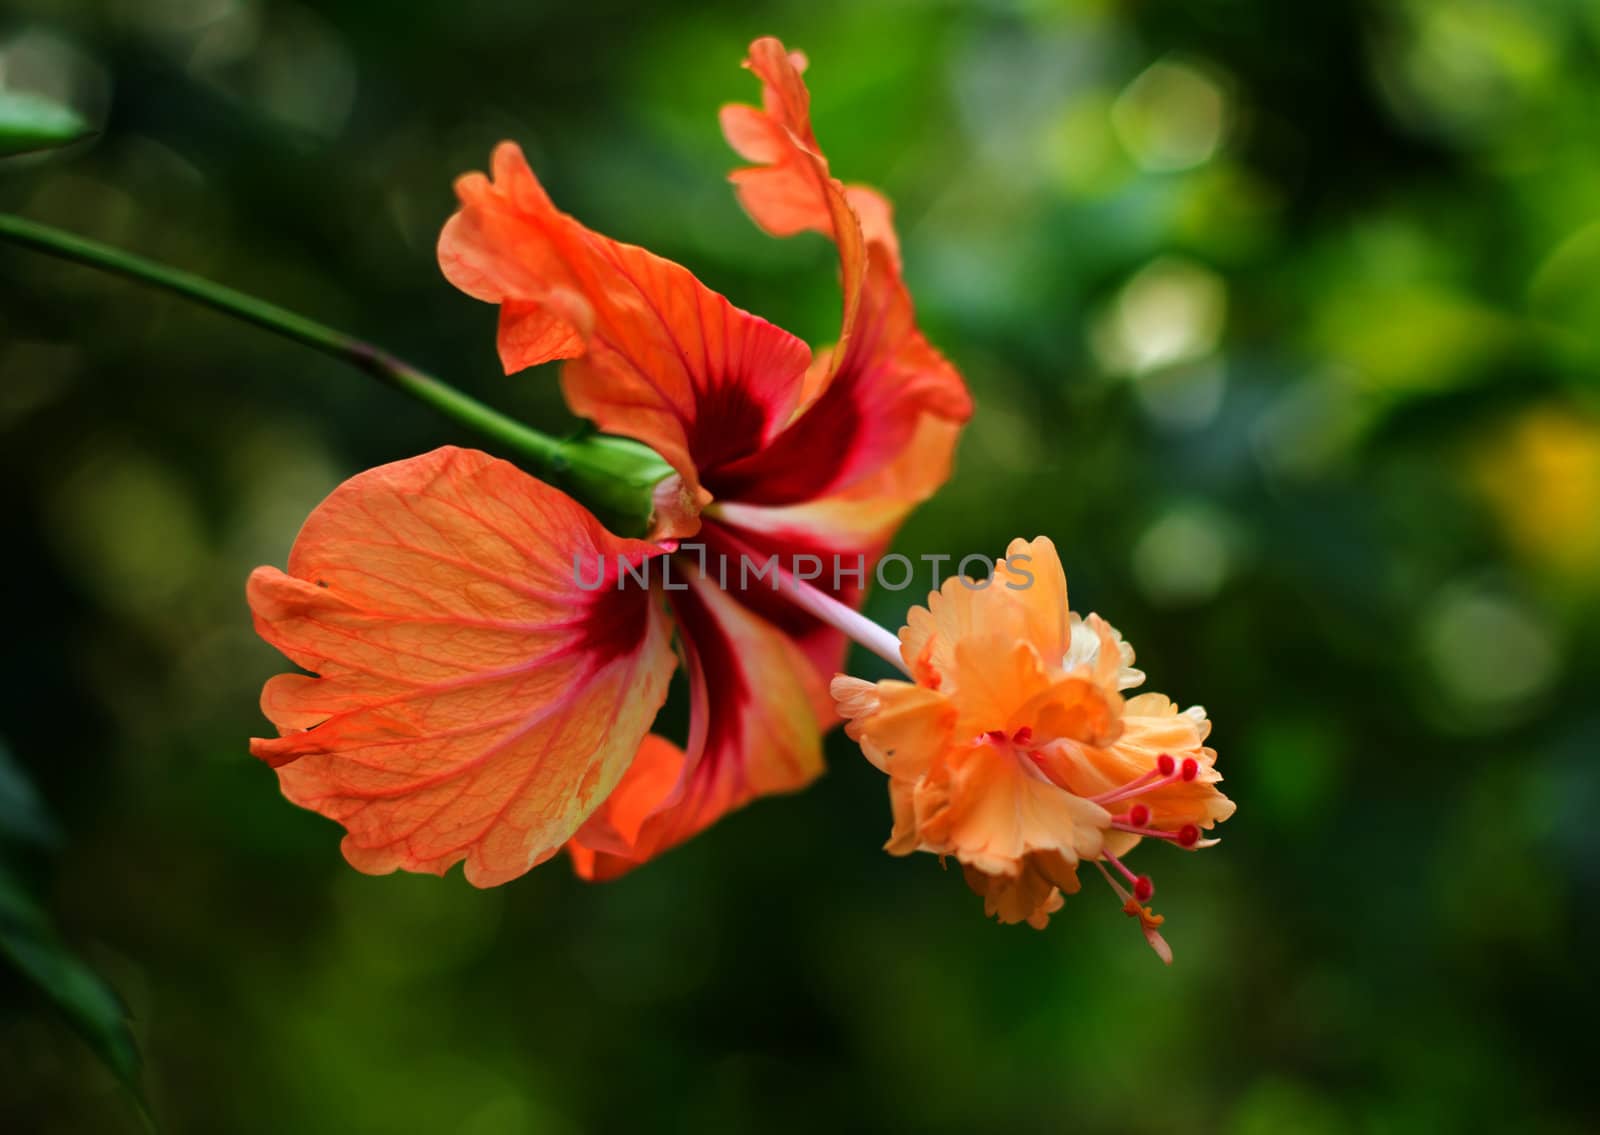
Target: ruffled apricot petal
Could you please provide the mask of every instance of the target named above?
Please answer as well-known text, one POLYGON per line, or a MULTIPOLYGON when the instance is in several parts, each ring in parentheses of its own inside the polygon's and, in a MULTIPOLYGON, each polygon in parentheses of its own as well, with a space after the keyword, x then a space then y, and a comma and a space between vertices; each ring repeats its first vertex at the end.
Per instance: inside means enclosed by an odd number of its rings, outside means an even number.
POLYGON ((686 751, 671 759, 656 739, 647 739, 650 761, 630 771, 614 796, 577 835, 574 865, 584 878, 612 878, 690 838, 725 815, 760 796, 797 791, 822 772, 820 733, 814 706, 826 696, 808 660, 791 639, 691 569, 686 590, 668 593, 681 633, 690 685, 690 738, 686 751), (646 802, 650 806, 637 825, 631 822, 646 802))
POLYGON ((1071 642, 1066 580, 1053 542, 1044 536, 1031 541, 1012 540, 986 588, 954 576, 929 596, 927 607, 913 607, 900 634, 902 658, 918 681, 938 688, 955 689, 961 668, 957 655, 957 643, 987 643, 990 650, 1021 641, 1029 644, 1044 667, 1059 668, 1071 642))
MULTIPOLYGON (((1033 696, 1011 712, 1009 732, 1044 739, 1070 739, 1073 743, 1088 746, 1105 746, 1113 744, 1122 736, 1125 728, 1124 702, 1114 692, 1079 675, 1058 675, 1050 677, 1033 696)), ((1043 747, 1048 748, 1053 741, 1046 741, 1043 747)))
POLYGON ((1153 766, 1163 753, 1178 761, 1194 759, 1199 769, 1193 780, 1175 782, 1129 798, 1150 808, 1152 825, 1173 831, 1190 822, 1205 830, 1232 816, 1236 805, 1215 786, 1223 779, 1215 766, 1216 752, 1203 744, 1211 726, 1199 706, 1182 712, 1168 697, 1158 693, 1143 693, 1127 700, 1122 713, 1123 733, 1114 745, 1083 750, 1071 764, 1075 789, 1092 796, 1124 784, 1153 766))
POLYGON ((732 462, 759 450, 792 417, 811 354, 803 342, 709 290, 681 265, 591 231, 553 206, 517 146, 508 141, 493 151, 492 178, 472 172, 456 182, 461 207, 441 232, 438 255, 445 276, 471 296, 501 305, 500 353, 508 374, 552 359, 569 359, 561 380, 569 406, 607 432, 631 437, 653 447, 681 476, 688 500, 703 504, 700 469, 732 462))
POLYGON ((361 871, 443 872, 459 861, 473 885, 492 886, 520 875, 557 851, 621 779, 663 699, 675 661, 665 614, 646 591, 579 588, 573 563, 636 562, 660 551, 646 542, 615 538, 570 497, 485 454, 449 447, 362 473, 342 485, 310 515, 291 552, 287 572, 261 567, 250 578, 248 594, 260 635, 313 675, 285 675, 268 682, 261 704, 282 736, 252 741, 252 752, 276 767, 284 795, 344 825, 345 857, 361 871))
POLYGON ((924 843, 988 874, 1007 874, 1023 856, 1036 852, 1060 852, 1069 863, 1099 855, 1109 815, 1103 808, 1068 792, 1027 770, 1026 766, 996 744, 979 744, 949 752, 918 787, 917 825, 924 843))
POLYGON ((1048 924, 1049 916, 1064 905, 1063 895, 1075 893, 1080 889, 1076 865, 1057 853, 1040 853, 1024 857, 1015 874, 987 874, 971 866, 964 866, 963 873, 968 887, 985 899, 985 914, 1007 924, 1026 922, 1035 929, 1044 929, 1048 924))
POLYGON ((935 755, 949 745, 956 726, 955 707, 937 693, 901 680, 885 680, 873 684, 841 674, 834 678, 829 688, 840 716, 844 719, 846 734, 859 743, 867 760, 896 780, 913 781, 927 774, 935 755))

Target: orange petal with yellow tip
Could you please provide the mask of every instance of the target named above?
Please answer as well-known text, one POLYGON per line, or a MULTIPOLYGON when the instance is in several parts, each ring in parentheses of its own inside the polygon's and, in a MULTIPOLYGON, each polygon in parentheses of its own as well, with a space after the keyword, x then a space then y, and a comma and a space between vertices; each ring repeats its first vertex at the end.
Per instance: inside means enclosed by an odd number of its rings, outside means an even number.
POLYGON ((621 782, 596 812, 582 826, 568 845, 577 875, 592 880, 616 877, 640 862, 641 832, 646 822, 679 791, 685 755, 681 747, 654 733, 646 735, 621 782))
POLYGON ((356 868, 373 874, 404 870, 439 873, 464 860, 467 880, 482 887, 506 882, 552 855, 616 787, 662 702, 675 661, 666 614, 647 591, 616 589, 617 562, 636 563, 661 551, 653 544, 614 537, 576 502, 504 462, 472 450, 444 448, 357 475, 336 489, 308 518, 291 552, 287 572, 260 567, 247 590, 259 634, 312 675, 283 675, 268 682, 261 704, 282 735, 252 741, 252 752, 274 766, 286 797, 345 826, 344 854, 356 868), (603 560, 613 567, 604 587, 583 590, 577 576, 603 560))

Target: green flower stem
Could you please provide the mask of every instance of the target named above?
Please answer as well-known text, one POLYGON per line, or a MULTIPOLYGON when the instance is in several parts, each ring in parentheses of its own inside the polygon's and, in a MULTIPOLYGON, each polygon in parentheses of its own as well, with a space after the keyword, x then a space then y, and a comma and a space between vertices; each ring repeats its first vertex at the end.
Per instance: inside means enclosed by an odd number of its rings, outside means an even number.
POLYGON ((572 491, 617 528, 641 533, 648 527, 654 486, 673 471, 649 448, 624 439, 592 435, 571 439, 558 439, 521 423, 373 345, 278 306, 188 272, 162 265, 131 253, 13 215, 0 213, 0 239, 165 290, 332 356, 432 407, 448 418, 499 444, 544 478, 572 491))

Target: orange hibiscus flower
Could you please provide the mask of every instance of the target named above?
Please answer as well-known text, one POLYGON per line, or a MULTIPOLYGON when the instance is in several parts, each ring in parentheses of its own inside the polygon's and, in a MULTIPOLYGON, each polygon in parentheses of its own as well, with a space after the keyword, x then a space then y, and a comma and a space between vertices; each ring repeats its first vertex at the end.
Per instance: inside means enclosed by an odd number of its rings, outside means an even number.
POLYGON ((308 672, 271 679, 261 701, 280 736, 252 741, 252 751, 275 767, 285 796, 344 825, 344 855, 361 871, 443 871, 460 861, 470 882, 490 886, 516 877, 566 846, 585 878, 614 876, 688 837, 758 795, 801 788, 820 772, 819 729, 835 719, 825 684, 843 659, 845 627, 870 570, 903 516, 947 478, 955 440, 971 406, 960 377, 917 331, 884 198, 834 180, 812 132, 800 59, 769 38, 752 44, 747 65, 763 83, 763 108, 727 107, 722 117, 729 140, 754 165, 733 175, 741 200, 757 223, 776 235, 820 231, 838 246, 844 307, 838 343, 814 355, 800 340, 712 292, 683 267, 592 231, 554 206, 514 144, 494 151, 491 177, 470 173, 456 183, 461 206, 442 231, 438 258, 447 277, 466 293, 499 306, 499 354, 508 373, 560 358, 566 401, 605 432, 642 441, 670 465, 649 540, 619 539, 571 498, 485 453, 448 448, 363 473, 340 486, 308 519, 283 570, 258 568, 247 589, 260 635, 308 672), (847 565, 804 587, 804 605, 768 587, 723 590, 701 564, 774 555, 847 565), (688 674, 692 718, 685 748, 647 732, 680 660, 688 674))
POLYGON ((1079 863, 1094 861, 1165 960, 1171 957, 1147 903, 1154 889, 1147 875, 1135 875, 1121 859, 1144 839, 1156 839, 1190 850, 1211 844, 1200 834, 1231 814, 1234 806, 1216 787, 1215 753, 1203 744, 1210 728, 1202 708, 1181 711, 1160 693, 1125 697, 1145 676, 1131 667, 1133 651, 1097 614, 1081 618, 1069 609, 1064 573, 1051 540, 1014 541, 986 584, 955 577, 911 612, 898 638, 903 666, 913 680, 870 683, 841 674, 830 686, 848 730, 870 761, 888 775, 894 827, 886 848, 898 856, 921 850, 955 858, 992 916, 1041 928, 1078 886, 1079 863))

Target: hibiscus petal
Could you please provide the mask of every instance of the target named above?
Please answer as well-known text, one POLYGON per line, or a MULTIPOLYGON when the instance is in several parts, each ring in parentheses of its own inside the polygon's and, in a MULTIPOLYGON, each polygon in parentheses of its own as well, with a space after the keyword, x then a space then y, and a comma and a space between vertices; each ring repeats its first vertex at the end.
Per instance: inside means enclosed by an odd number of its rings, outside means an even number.
POLYGON ((894 463, 915 441, 927 451, 937 435, 940 452, 923 454, 930 468, 943 469, 944 476, 924 478, 907 506, 936 488, 947 476, 959 426, 971 416, 972 402, 959 373, 919 332, 906 286, 886 265, 884 254, 875 247, 853 337, 830 356, 838 362, 833 376, 797 418, 765 448, 717 470, 708 480, 717 497, 770 506, 788 505, 848 490, 894 463))
POLYGON ((742 203, 758 224, 778 237, 811 230, 832 237, 839 249, 844 296, 844 314, 838 346, 808 375, 804 413, 770 446, 718 472, 712 491, 720 498, 765 505, 787 505, 819 497, 851 485, 896 459, 926 416, 960 424, 971 414, 971 402, 958 373, 917 331, 910 297, 901 279, 899 253, 887 200, 868 187, 845 187, 830 175, 809 121, 809 95, 799 73, 804 60, 787 53, 776 39, 766 38, 753 42, 746 65, 763 81, 763 109, 733 105, 723 110, 724 132, 738 153, 760 164, 732 174, 742 203))
MULTIPOLYGON (((832 176, 812 130, 809 110, 810 96, 801 75, 807 63, 802 53, 789 53, 775 37, 762 37, 751 44, 745 66, 763 82, 763 109, 734 104, 724 107, 720 116, 726 139, 739 155, 759 164, 730 174, 742 205, 759 226, 775 236, 786 237, 805 231, 820 232, 834 241, 840 252, 844 300, 841 345, 847 340, 855 320, 866 271, 866 245, 862 225, 845 186, 832 176)), ((869 190, 860 191, 873 197, 866 210, 892 239, 887 203, 869 190)))
POLYGON ((446 448, 362 473, 341 485, 310 516, 295 543, 286 572, 263 567, 251 576, 248 593, 260 635, 313 675, 283 675, 268 682, 261 705, 282 736, 252 741, 252 752, 276 767, 285 796, 346 826, 343 850, 352 865, 371 874, 405 869, 441 873, 464 859, 467 880, 484 887, 515 878, 554 853, 617 785, 663 699, 675 663, 666 613, 646 590, 616 588, 618 562, 636 563, 661 551, 653 544, 613 537, 577 502, 483 452, 446 448), (601 562, 611 567, 603 587, 587 575, 601 562))
POLYGON ((803 573, 811 585, 851 607, 859 608, 883 541, 862 545, 845 539, 835 540, 839 533, 822 528, 807 528, 798 510, 748 510, 718 502, 691 547, 703 547, 706 573, 718 579, 719 587, 772 628, 784 634, 809 663, 816 681, 811 682, 817 721, 826 729, 837 725, 837 717, 824 687, 843 664, 849 643, 843 633, 799 607, 783 589, 779 569, 803 573), (719 510, 726 508, 741 519, 729 524, 729 515, 719 510))
POLYGON ((633 857, 640 847, 640 838, 644 823, 680 791, 685 754, 681 747, 654 733, 646 735, 621 782, 596 812, 583 825, 568 845, 577 875, 590 880, 614 878, 637 864, 633 857))
MULTIPOLYGON (((774 554, 784 566, 801 561, 821 565, 821 573, 811 584, 851 607, 859 608, 867 586, 876 579, 880 557, 909 511, 948 477, 952 447, 960 426, 925 416, 914 437, 893 463, 847 489, 822 499, 789 506, 767 506, 718 501, 697 538, 708 547, 712 561, 723 555, 737 573, 740 552, 748 554, 758 567, 774 554)), ((786 632, 802 647, 824 683, 842 666, 849 644, 843 635, 762 586, 734 592, 748 606, 786 632)), ((913 585, 905 567, 892 567, 883 577, 896 589, 913 585)), ((834 714, 825 702, 819 709, 819 720, 831 725, 834 714)))
POLYGON ((1211 728, 1203 709, 1195 707, 1183 712, 1169 698, 1159 693, 1143 693, 1127 700, 1122 716, 1124 729, 1114 745, 1085 749, 1074 770, 1085 793, 1105 792, 1124 784, 1150 769, 1163 753, 1180 760, 1195 758, 1200 769, 1192 781, 1179 781, 1128 799, 1149 806, 1154 826, 1172 830, 1188 822, 1207 829, 1233 815, 1236 805, 1216 788, 1223 778, 1215 766, 1216 752, 1203 744, 1211 728))
POLYGON ((948 746, 956 728, 956 710, 949 700, 932 690, 899 680, 884 680, 873 684, 840 673, 829 686, 848 735, 859 743, 869 762, 896 780, 909 782, 927 774, 934 757, 948 746))
POLYGON ((704 505, 699 470, 733 461, 759 450, 793 416, 811 354, 803 342, 709 290, 682 266, 593 232, 553 206, 516 145, 504 142, 493 152, 493 180, 473 172, 456 182, 462 208, 447 222, 439 241, 439 260, 446 276, 469 295, 501 305, 500 356, 508 373, 554 359, 571 359, 563 373, 563 388, 571 408, 608 431, 649 444, 679 472, 692 499, 704 505))
POLYGON ((1109 815, 1103 808, 1026 771, 1010 752, 995 745, 981 744, 947 754, 944 768, 936 767, 918 791, 928 788, 927 801, 919 805, 918 825, 925 839, 986 874, 1016 874, 1024 857, 1035 852, 1057 852, 1067 864, 1099 855, 1109 815))
POLYGON ((1026 629, 1025 635, 1048 665, 1061 667, 1072 643, 1067 581, 1056 547, 1050 537, 1040 536, 1031 541, 1019 538, 1011 541, 996 568, 994 584, 1013 599, 1021 609, 1026 629))
POLYGON ((1077 865, 1055 851, 1029 854, 1022 861, 1017 875, 989 875, 971 866, 964 866, 963 873, 970 888, 985 899, 985 914, 1004 923, 1013 924, 1025 921, 1038 930, 1048 926, 1049 916, 1064 905, 1062 893, 1077 893, 1081 885, 1077 877, 1077 865))
POLYGON ((637 760, 613 795, 579 832, 572 848, 575 868, 585 879, 613 878, 696 834, 722 816, 761 795, 799 790, 823 771, 815 706, 828 698, 804 654, 785 634, 759 618, 714 584, 688 569, 687 590, 669 592, 684 648, 691 693, 691 726, 687 753, 654 736, 647 738, 637 760))

